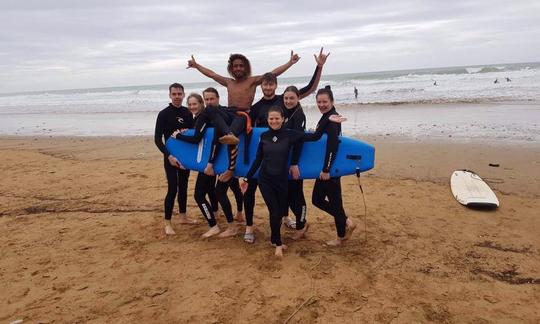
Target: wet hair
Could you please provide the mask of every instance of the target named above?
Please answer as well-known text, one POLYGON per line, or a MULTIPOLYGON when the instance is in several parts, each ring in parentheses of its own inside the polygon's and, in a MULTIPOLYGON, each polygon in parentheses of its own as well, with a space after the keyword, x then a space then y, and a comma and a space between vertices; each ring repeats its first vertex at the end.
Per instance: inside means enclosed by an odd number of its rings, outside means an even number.
POLYGON ((238 59, 239 59, 244 63, 246 74, 247 76, 251 76, 251 66, 249 61, 244 55, 240 54, 231 54, 228 61, 228 65, 227 69, 230 75, 234 77, 233 73, 232 72, 233 62, 238 59))
POLYGON ((179 83, 172 83, 169 87, 169 93, 170 93, 172 88, 178 88, 182 89, 183 93, 185 91, 183 85, 182 85, 179 83))
POLYGON ((216 89, 212 87, 210 87, 206 88, 203 92, 203 94, 206 93, 213 93, 215 94, 217 98, 219 98, 219 94, 217 90, 216 89))
POLYGON ((330 86, 328 85, 323 88, 319 89, 316 94, 316 98, 317 97, 320 95, 326 94, 333 103, 334 100, 333 93, 330 86))
POLYGON ((271 112, 277 112, 282 116, 280 117, 284 117, 284 113, 282 108, 278 106, 271 106, 268 110, 267 114, 267 118, 271 112))
POLYGON ((261 79, 261 83, 265 82, 268 83, 272 83, 277 85, 277 79, 276 75, 270 72, 266 72, 268 73, 263 74, 261 79))
POLYGON ((187 100, 188 102, 190 98, 195 98, 199 103, 202 106, 203 110, 205 106, 204 103, 203 97, 199 94, 195 93, 191 93, 187 98, 187 100))

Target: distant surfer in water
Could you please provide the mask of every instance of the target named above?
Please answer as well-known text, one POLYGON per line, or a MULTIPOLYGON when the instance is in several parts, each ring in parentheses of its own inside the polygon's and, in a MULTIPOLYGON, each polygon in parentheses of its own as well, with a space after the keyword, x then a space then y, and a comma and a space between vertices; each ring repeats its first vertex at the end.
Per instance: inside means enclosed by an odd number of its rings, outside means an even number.
POLYGON ((354 88, 354 91, 355 99, 358 99, 358 90, 355 86, 354 88))
POLYGON ((495 84, 499 83, 499 80, 496 78, 493 83, 495 84))
MULTIPOLYGON (((228 104, 229 106, 227 110, 213 109, 208 110, 215 126, 221 132, 220 143, 230 145, 228 150, 229 160, 228 170, 219 176, 219 181, 226 182, 233 176, 236 165, 236 158, 238 154, 238 135, 247 129, 249 132, 250 123, 248 113, 255 96, 256 88, 262 81, 262 75, 254 76, 251 75, 251 66, 249 61, 243 54, 232 54, 229 58, 227 69, 232 78, 222 76, 196 62, 193 54, 188 62, 188 68, 194 68, 206 76, 214 80, 228 89, 228 104)), ((283 73, 299 60, 299 56, 292 51, 288 62, 274 69, 272 72, 277 76, 283 73)))
POLYGON ((167 192, 164 203, 165 232, 168 236, 176 234, 172 226, 171 220, 176 196, 179 204, 179 218, 181 224, 196 224, 197 222, 188 218, 186 214, 188 180, 190 171, 184 168, 176 158, 170 154, 165 145, 164 140, 168 139, 176 129, 191 128, 193 124, 192 114, 182 104, 185 95, 183 86, 178 83, 174 83, 169 86, 169 96, 171 103, 165 108, 159 112, 156 122, 154 137, 155 144, 163 154, 164 167, 168 186, 167 192))

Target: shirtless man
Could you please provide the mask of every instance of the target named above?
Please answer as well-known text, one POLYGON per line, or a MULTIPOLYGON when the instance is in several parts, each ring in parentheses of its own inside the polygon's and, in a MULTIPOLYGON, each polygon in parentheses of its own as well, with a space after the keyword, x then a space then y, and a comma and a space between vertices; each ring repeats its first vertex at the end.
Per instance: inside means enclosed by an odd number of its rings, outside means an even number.
MULTIPOLYGON (((196 62, 192 54, 187 68, 194 68, 206 76, 213 79, 218 83, 226 87, 228 92, 228 103, 229 107, 224 116, 224 111, 216 109, 208 111, 212 116, 212 121, 223 135, 220 139, 220 143, 229 145, 229 169, 219 176, 219 181, 226 182, 233 176, 238 152, 237 144, 239 143, 238 135, 243 131, 249 122, 247 114, 253 102, 255 95, 256 87, 262 83, 262 75, 252 76, 250 62, 243 54, 231 54, 228 63, 228 71, 231 77, 222 76, 196 62)), ((297 62, 301 58, 292 51, 288 62, 278 67, 271 71, 274 75, 279 76, 297 62)))

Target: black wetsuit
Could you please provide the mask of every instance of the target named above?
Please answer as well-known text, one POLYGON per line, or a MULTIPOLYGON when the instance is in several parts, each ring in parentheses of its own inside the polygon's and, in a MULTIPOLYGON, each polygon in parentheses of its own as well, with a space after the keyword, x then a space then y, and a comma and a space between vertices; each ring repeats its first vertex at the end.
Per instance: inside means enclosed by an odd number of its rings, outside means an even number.
MULTIPOLYGON (((209 226, 212 227, 217 224, 214 213, 218 210, 218 200, 216 196, 215 188, 216 176, 207 175, 200 171, 197 176, 194 193, 194 198, 199 208, 207 221, 209 226), (207 195, 210 202, 206 199, 207 195)), ((202 139, 208 127, 213 127, 207 115, 203 111, 194 118, 195 122, 194 133, 192 136, 177 133, 176 138, 183 141, 196 144, 202 139)), ((217 152, 217 141, 215 135, 212 143, 211 152, 208 163, 214 163, 217 152)))
MULTIPOLYGON (((342 201, 340 177, 335 177, 328 180, 316 179, 312 195, 312 203, 320 209, 328 213, 334 217, 336 229, 338 237, 343 238, 345 235, 347 217, 344 210, 342 201)), ((339 144, 338 136, 341 134, 341 124, 332 122, 328 118, 332 115, 338 115, 334 107, 330 111, 326 112, 321 118, 317 126, 316 133, 321 135, 327 133, 327 144, 325 152, 325 157, 322 172, 329 172, 332 163, 335 159, 339 144)))
POLYGON ((156 122, 154 138, 154 142, 158 148, 164 155, 164 167, 167 180, 168 188, 164 203, 164 209, 165 219, 170 220, 172 216, 175 196, 178 194, 179 213, 186 213, 187 197, 187 190, 189 174, 189 170, 183 170, 173 166, 169 163, 168 156, 170 155, 164 143, 172 134, 176 129, 189 128, 193 127, 193 119, 192 115, 186 107, 176 107, 169 103, 169 106, 159 112, 156 122))
POLYGON ((282 245, 280 233, 281 222, 284 210, 287 205, 289 165, 289 154, 292 147, 300 141, 316 140, 317 136, 320 138, 320 134, 306 134, 293 130, 282 128, 278 130, 269 130, 261 134, 256 157, 247 174, 247 179, 252 179, 256 171, 260 168, 258 179, 258 185, 269 211, 271 232, 271 242, 277 246, 282 245))
MULTIPOLYGON (((195 199, 201 211, 212 228, 216 223, 214 212, 218 210, 217 200, 222 207, 224 213, 229 223, 233 221, 232 208, 227 193, 228 188, 230 187, 235 197, 238 212, 242 212, 243 208, 243 199, 237 178, 233 178, 229 181, 224 183, 218 181, 216 185, 216 176, 209 176, 199 171, 195 188, 195 199), (206 199, 207 194, 210 201, 210 207, 206 199)), ((202 138, 209 127, 214 127, 207 113, 209 106, 196 117, 194 136, 189 136, 182 134, 178 134, 175 138, 192 143, 198 143, 202 138)), ((214 136, 211 149, 211 154, 208 162, 214 164, 219 148, 217 140, 219 136, 218 130, 214 129, 214 136)), ((218 109, 226 109, 222 106, 219 106, 218 109)))
MULTIPOLYGON (((296 229, 300 230, 304 228, 306 220, 306 215, 307 207, 303 190, 303 179, 290 179, 288 182, 288 202, 283 212, 282 216, 288 216, 288 209, 290 208, 296 219, 296 229)), ((297 104, 297 106, 291 109, 284 107, 285 119, 283 127, 301 132, 305 131, 306 118, 300 104, 297 104)), ((304 142, 299 142, 294 146, 290 165, 298 165, 298 163, 303 143, 304 142)))
MULTIPOLYGON (((267 118, 269 108, 273 106, 279 106, 284 108, 283 103, 283 95, 276 95, 271 99, 262 98, 251 107, 249 115, 254 127, 268 127, 267 118)), ((244 204, 246 220, 246 226, 253 226, 253 214, 255 202, 255 194, 257 187, 257 179, 250 179, 248 188, 244 195, 244 204)), ((317 66, 309 83, 304 87, 299 90, 300 95, 302 96, 308 93, 309 89, 313 86, 317 75, 321 68, 317 66)))
MULTIPOLYGON (((215 127, 215 130, 219 136, 222 136, 231 133, 238 137, 246 128, 247 122, 246 117, 240 114, 237 114, 237 111, 243 111, 233 107, 227 107, 219 106, 220 107, 210 106, 205 109, 207 114, 215 127)), ((238 152, 238 145, 227 145, 229 165, 228 166, 228 170, 234 171, 236 167, 236 163, 238 152)))

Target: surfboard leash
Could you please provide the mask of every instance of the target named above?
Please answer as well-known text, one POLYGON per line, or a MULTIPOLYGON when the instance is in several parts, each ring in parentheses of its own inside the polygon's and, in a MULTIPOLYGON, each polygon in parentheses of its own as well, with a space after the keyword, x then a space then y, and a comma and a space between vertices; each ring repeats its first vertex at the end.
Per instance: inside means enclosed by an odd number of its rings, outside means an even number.
POLYGON ((365 234, 365 243, 367 243, 367 207, 365 199, 364 191, 361 183, 360 170, 359 166, 357 166, 355 170, 356 175, 358 183, 359 188, 362 194, 363 201, 364 207, 364 216, 365 234))

